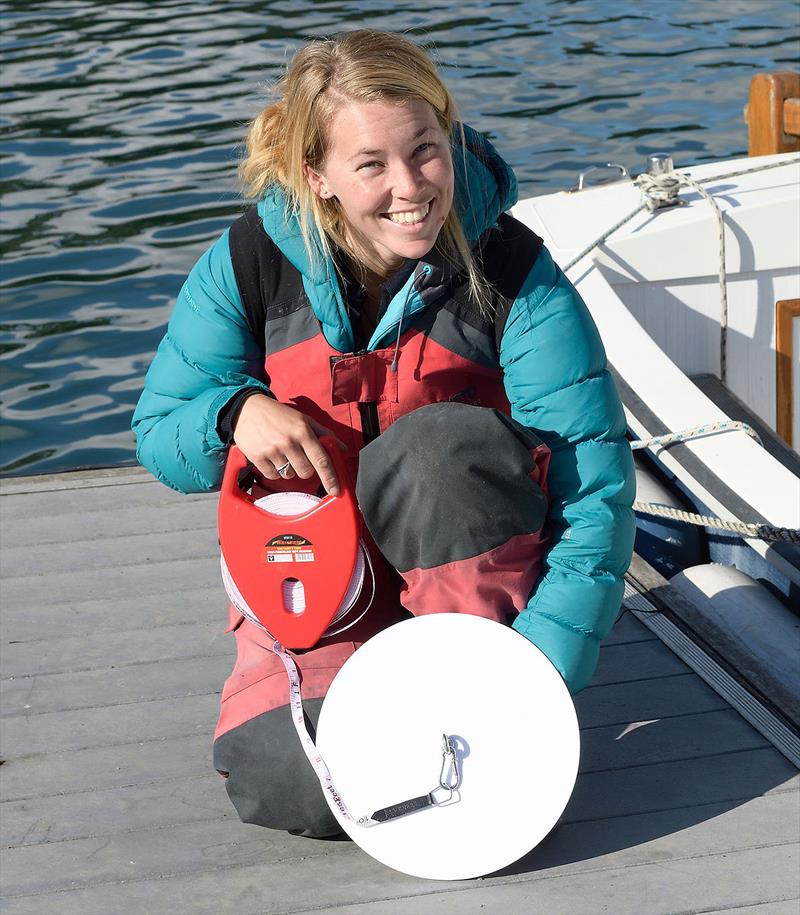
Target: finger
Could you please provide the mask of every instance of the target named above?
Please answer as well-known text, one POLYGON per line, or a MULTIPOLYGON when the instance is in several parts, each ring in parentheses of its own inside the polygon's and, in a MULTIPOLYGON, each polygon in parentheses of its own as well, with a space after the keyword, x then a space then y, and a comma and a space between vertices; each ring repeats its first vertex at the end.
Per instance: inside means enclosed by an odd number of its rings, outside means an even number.
POLYGON ((339 482, 330 456, 320 442, 315 438, 306 444, 305 451, 324 488, 329 495, 338 496, 340 492, 339 482))
POLYGON ((332 437, 341 451, 345 452, 349 451, 348 446, 343 442, 328 428, 309 417, 308 420, 311 427, 318 437, 323 436, 323 435, 332 437))
MULTIPOLYGON (((309 479, 315 475, 315 469, 307 455, 307 447, 305 451, 302 445, 296 444, 286 449, 287 459, 290 463, 293 473, 303 479, 309 479)), ((307 444, 312 444, 311 438, 307 444)), ((312 441, 317 444, 316 439, 312 441)))
POLYGON ((274 464, 267 459, 259 460, 250 459, 256 470, 265 478, 271 480, 281 479, 274 464))

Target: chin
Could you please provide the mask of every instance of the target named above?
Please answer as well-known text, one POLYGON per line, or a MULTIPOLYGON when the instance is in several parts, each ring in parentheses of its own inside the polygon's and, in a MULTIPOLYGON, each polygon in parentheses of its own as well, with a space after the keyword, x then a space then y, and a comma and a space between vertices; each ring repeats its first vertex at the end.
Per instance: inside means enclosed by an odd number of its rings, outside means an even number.
POLYGON ((391 251, 397 258, 417 260, 422 258, 432 250, 435 245, 437 238, 425 239, 409 240, 403 244, 392 246, 391 251))

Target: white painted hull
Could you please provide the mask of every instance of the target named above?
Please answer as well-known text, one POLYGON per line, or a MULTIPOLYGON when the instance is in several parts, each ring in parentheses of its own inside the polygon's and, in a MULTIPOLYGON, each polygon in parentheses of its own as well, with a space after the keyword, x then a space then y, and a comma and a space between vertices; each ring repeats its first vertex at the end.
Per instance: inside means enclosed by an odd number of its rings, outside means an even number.
MULTIPOLYGON (((640 438, 730 419, 691 379, 691 374, 719 374, 719 342, 718 231, 711 205, 694 192, 681 191, 686 204, 652 213, 643 211, 569 271, 598 326, 620 386, 631 431, 640 438)), ((775 304, 778 299, 800 298, 800 167, 797 156, 776 156, 708 164, 685 170, 696 180, 784 159, 786 166, 705 184, 723 212, 726 230, 729 311, 727 387, 770 427, 775 428, 775 304)), ((725 519, 766 523, 777 527, 800 528, 800 477, 742 432, 725 432, 656 451, 662 466, 712 512, 725 519)), ((557 263, 565 264, 640 203, 640 190, 631 181, 625 181, 577 193, 559 193, 522 200, 512 213, 542 237, 557 263)), ((800 547, 751 539, 748 543, 796 585, 800 586, 800 547)), ((795 405, 800 404, 800 378, 795 377, 795 405)), ((793 426, 800 437, 800 419, 793 426)))

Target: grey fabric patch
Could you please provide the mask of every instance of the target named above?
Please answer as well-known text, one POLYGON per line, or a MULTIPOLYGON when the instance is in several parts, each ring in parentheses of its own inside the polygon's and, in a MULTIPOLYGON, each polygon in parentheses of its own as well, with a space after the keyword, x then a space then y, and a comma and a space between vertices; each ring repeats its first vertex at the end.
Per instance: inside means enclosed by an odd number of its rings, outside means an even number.
POLYGON ((272 309, 267 317, 265 334, 267 354, 273 354, 313 338, 320 334, 320 325, 310 305, 306 302, 302 307, 295 307, 284 314, 272 309))
MULTIPOLYGON (((220 736, 214 743, 213 754, 214 766, 217 771, 228 774, 225 783, 228 794, 242 821, 279 830, 289 830, 311 837, 333 836, 342 830, 329 808, 315 773, 305 754, 291 717, 289 705, 284 705, 254 718, 220 736)), ((323 699, 310 699, 303 702, 307 728, 314 738, 323 699)))
POLYGON ((497 410, 457 403, 430 404, 403 416, 361 451, 356 494, 366 525, 383 554, 400 573, 478 556, 508 541, 512 536, 540 531, 548 509, 544 493, 528 476, 536 465, 530 451, 542 443, 535 434, 497 410))
POLYGON ((498 368, 499 364, 492 325, 488 324, 482 329, 475 328, 465 321, 461 315, 444 307, 438 308, 432 307, 414 316, 412 326, 424 332, 439 345, 461 357, 483 367, 498 368))

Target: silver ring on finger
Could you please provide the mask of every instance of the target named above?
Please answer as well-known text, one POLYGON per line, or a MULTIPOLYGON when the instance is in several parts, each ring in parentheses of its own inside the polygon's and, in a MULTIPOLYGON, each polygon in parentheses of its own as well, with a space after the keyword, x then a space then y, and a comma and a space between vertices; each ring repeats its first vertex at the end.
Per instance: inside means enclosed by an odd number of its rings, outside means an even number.
POLYGON ((285 477, 291 469, 291 465, 288 461, 281 466, 276 468, 277 472, 281 477, 285 477))

